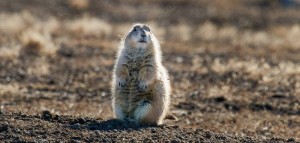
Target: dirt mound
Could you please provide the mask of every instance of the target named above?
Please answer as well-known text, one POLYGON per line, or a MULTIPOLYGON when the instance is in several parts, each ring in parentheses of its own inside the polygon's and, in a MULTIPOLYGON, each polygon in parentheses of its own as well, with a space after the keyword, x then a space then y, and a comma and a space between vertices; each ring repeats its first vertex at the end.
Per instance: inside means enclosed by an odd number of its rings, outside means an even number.
POLYGON ((1 113, 0 118, 1 121, 0 126, 0 141, 17 142, 41 142, 46 141, 55 142, 59 141, 68 142, 136 142, 140 141, 145 142, 194 142, 198 141, 203 142, 257 142, 296 142, 293 138, 286 140, 278 138, 273 138, 270 140, 259 140, 248 137, 237 137, 224 134, 218 134, 200 129, 195 130, 183 128, 176 126, 161 125, 159 126, 140 126, 131 122, 124 122, 114 119, 108 120, 89 118, 71 116, 53 115, 49 111, 45 111, 38 115, 28 115, 20 113, 1 113))

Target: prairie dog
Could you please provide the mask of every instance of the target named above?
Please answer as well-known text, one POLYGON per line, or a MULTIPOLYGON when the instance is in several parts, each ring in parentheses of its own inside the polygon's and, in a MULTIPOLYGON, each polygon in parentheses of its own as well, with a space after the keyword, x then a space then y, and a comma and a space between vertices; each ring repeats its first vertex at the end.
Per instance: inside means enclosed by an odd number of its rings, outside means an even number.
POLYGON ((112 93, 113 99, 112 106, 116 118, 123 120, 132 120, 139 124, 150 124, 157 125, 161 124, 170 106, 170 91, 171 93, 170 83, 167 71, 162 64, 160 46, 158 41, 147 25, 141 24, 135 24, 121 42, 116 61, 114 66, 112 86, 112 93))

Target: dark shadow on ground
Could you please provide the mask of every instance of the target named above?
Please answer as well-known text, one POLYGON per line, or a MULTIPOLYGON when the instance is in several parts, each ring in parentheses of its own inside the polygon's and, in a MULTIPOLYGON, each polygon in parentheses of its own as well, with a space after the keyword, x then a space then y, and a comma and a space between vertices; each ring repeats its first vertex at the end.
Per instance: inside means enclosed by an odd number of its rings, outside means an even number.
POLYGON ((85 129, 92 130, 106 131, 123 130, 138 130, 151 127, 159 127, 156 125, 140 125, 134 122, 130 121, 124 121, 116 119, 109 119, 109 120, 93 123, 88 123, 83 126, 85 129))
POLYGON ((166 125, 141 125, 136 123, 132 121, 127 120, 123 121, 118 119, 112 119, 106 120, 100 119, 102 118, 97 119, 86 117, 79 117, 63 115, 59 115, 51 114, 50 111, 43 111, 40 116, 37 117, 40 118, 46 121, 51 122, 56 122, 62 124, 68 128, 79 130, 83 129, 90 130, 108 131, 123 130, 139 130, 151 127, 162 127, 166 125))

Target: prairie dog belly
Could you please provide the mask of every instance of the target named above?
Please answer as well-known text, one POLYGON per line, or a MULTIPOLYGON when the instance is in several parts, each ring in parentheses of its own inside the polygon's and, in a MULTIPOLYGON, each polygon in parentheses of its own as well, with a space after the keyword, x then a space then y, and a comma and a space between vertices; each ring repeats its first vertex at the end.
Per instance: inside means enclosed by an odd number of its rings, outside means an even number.
POLYGON ((137 58, 137 60, 129 62, 127 65, 128 65, 129 76, 126 80, 126 81, 125 85, 116 89, 116 100, 118 101, 122 101, 120 105, 123 110, 124 113, 126 118, 134 118, 134 112, 138 106, 143 106, 141 105, 147 102, 151 104, 153 100, 153 83, 148 86, 145 90, 140 90, 138 85, 139 83, 138 79, 139 71, 141 64, 142 60, 141 58, 137 58))

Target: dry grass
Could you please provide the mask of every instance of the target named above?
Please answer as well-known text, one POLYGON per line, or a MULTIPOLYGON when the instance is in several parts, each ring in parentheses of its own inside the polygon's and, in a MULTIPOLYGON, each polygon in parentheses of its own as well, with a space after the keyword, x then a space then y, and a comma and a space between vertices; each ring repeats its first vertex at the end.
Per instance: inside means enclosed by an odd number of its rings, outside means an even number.
POLYGON ((8 13, 1 13, 0 16, 0 22, 1 20, 0 27, 0 33, 4 33, 7 36, 14 36, 19 34, 23 31, 30 25, 31 25, 34 20, 32 16, 29 12, 24 11, 20 13, 12 13, 14 14, 8 13))
POLYGON ((18 13, 2 13, 0 16, 0 20, 2 21, 0 25, 0 33, 4 33, 6 37, 3 40, 8 41, 5 45, 0 48, 0 56, 5 57, 3 56, 10 57, 16 57, 19 55, 27 54, 32 55, 51 55, 55 53, 57 48, 55 46, 52 40, 52 35, 57 34, 60 30, 60 23, 54 18, 50 18, 45 21, 37 19, 36 17, 32 16, 32 14, 25 11, 20 14, 18 13), (19 40, 21 47, 16 45, 14 40, 17 36, 19 40))
POLYGON ((20 93, 20 88, 18 84, 17 83, 13 83, 11 84, 0 84, 0 97, 4 95, 15 95, 20 93))
POLYGON ((112 31, 112 26, 106 22, 98 18, 94 17, 86 16, 82 16, 84 17, 73 20, 65 22, 65 26, 68 31, 70 31, 73 36, 78 37, 97 37, 104 38, 110 36, 112 31))
POLYGON ((272 66, 267 63, 265 63, 262 61, 253 59, 249 61, 243 61, 235 59, 230 59, 229 61, 221 63, 221 59, 214 59, 213 63, 211 67, 214 71, 220 73, 224 73, 227 71, 231 70, 238 71, 242 71, 246 73, 249 73, 250 75, 255 77, 263 75, 271 75, 276 76, 285 75, 287 76, 300 73, 300 67, 298 64, 290 62, 281 62, 276 66, 272 66))
POLYGON ((203 24, 198 26, 197 30, 194 33, 194 40, 202 40, 208 42, 224 42, 245 47, 245 46, 264 47, 278 48, 282 48, 289 47, 287 48, 297 49, 300 45, 299 41, 294 39, 300 35, 299 25, 295 25, 288 27, 272 27, 268 29, 258 31, 246 30, 239 30, 238 28, 230 26, 217 27, 216 25, 210 22, 206 22, 203 24))
POLYGON ((203 39, 205 41, 210 41, 215 40, 215 39, 217 35, 217 27, 215 25, 210 22, 206 22, 202 25, 199 25, 195 33, 195 36, 200 39, 203 39))
POLYGON ((90 4, 90 1, 88 0, 68 0, 68 2, 71 7, 76 9, 83 10, 88 8, 90 4))
POLYGON ((38 32, 43 33, 47 33, 47 34, 52 36, 56 36, 62 33, 63 31, 64 33, 63 27, 63 23, 56 18, 54 17, 50 17, 44 20, 40 20, 36 18, 36 22, 34 24, 27 28, 28 29, 32 29, 38 32))
POLYGON ((46 61, 48 60, 44 58, 40 58, 37 60, 31 61, 30 67, 29 65, 26 71, 27 74, 34 76, 40 77, 44 75, 49 75, 50 72, 49 67, 50 69, 50 64, 46 61))
POLYGON ((28 30, 24 32, 23 32, 20 38, 22 46, 22 48, 20 51, 20 55, 53 55, 55 52, 56 54, 56 48, 51 39, 51 35, 50 37, 49 33, 41 33, 34 30, 28 30))
POLYGON ((191 29, 189 25, 183 24, 176 24, 178 25, 173 25, 168 27, 166 35, 166 39, 180 41, 187 41, 191 40, 192 37, 190 36, 191 34, 191 29))
POLYGON ((5 46, 0 47, 0 57, 6 58, 9 59, 13 59, 19 56, 19 52, 20 48, 21 47, 17 46, 13 45, 15 46, 11 46, 3 47, 5 46))
MULTIPOLYGON (((226 25, 220 27, 209 21, 207 21, 199 25, 192 25, 183 23, 167 26, 162 26, 152 21, 146 22, 151 26, 159 39, 163 41, 166 40, 175 41, 197 41, 199 40, 209 42, 225 42, 233 45, 244 46, 264 47, 281 48, 285 47, 293 49, 298 49, 300 44, 297 38, 300 34, 300 26, 297 24, 287 27, 287 26, 272 27, 263 30, 255 31, 244 29, 241 30, 234 26, 226 25)), ((46 18, 48 19, 41 20, 27 12, 22 12, 21 15, 5 13, 0 15, 0 20, 3 21, 0 25, 0 33, 3 33, 8 36, 4 39, 10 38, 8 37, 19 35, 23 33, 23 37, 33 37, 31 38, 22 38, 21 42, 26 44, 27 39, 36 39, 37 43, 43 43, 44 39, 47 41, 52 40, 51 36, 61 35, 66 32, 72 34, 72 37, 89 37, 106 38, 119 36, 123 36, 128 30, 131 27, 132 23, 112 24, 93 16, 87 16, 87 15, 71 20, 59 20, 54 17, 46 18), (31 31, 36 34, 29 34, 25 31, 31 31), (35 38, 37 37, 46 37, 44 38, 35 38), (37 36, 36 32, 41 36, 37 36)))

